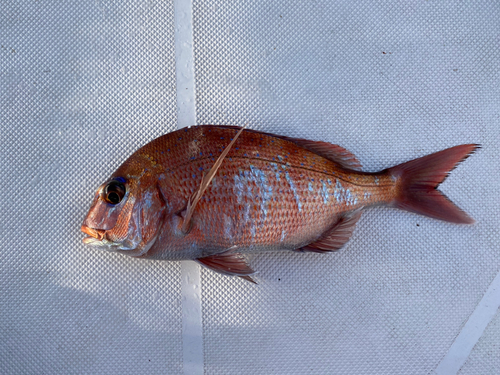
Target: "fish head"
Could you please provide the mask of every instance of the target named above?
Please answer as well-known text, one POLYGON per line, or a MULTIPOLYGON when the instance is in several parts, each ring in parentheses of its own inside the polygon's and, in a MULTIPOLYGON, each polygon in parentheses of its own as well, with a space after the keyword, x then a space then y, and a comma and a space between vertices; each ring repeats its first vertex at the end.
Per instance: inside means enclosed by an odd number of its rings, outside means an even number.
POLYGON ((146 253, 154 243, 158 235, 164 219, 165 204, 155 178, 150 174, 144 174, 138 177, 128 175, 126 178, 116 174, 98 188, 88 213, 82 224, 81 231, 89 236, 82 240, 87 245, 105 250, 118 252, 133 256, 140 256, 146 253))

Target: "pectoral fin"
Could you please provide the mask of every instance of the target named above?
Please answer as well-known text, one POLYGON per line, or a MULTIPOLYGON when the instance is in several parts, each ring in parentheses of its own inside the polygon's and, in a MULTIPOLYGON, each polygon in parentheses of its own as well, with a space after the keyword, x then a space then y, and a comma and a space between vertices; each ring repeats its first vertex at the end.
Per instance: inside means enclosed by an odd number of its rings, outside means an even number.
POLYGON ((251 279, 249 275, 256 273, 247 263, 245 258, 241 253, 228 252, 224 253, 196 259, 196 260, 204 266, 216 272, 227 275, 234 276, 239 276, 251 282, 256 283, 255 281, 251 279))
POLYGON ((300 252, 317 252, 319 253, 336 251, 343 247, 349 240, 355 228, 357 222, 361 216, 361 209, 360 209, 344 215, 335 223, 333 227, 326 232, 316 241, 308 245, 297 250, 300 252))

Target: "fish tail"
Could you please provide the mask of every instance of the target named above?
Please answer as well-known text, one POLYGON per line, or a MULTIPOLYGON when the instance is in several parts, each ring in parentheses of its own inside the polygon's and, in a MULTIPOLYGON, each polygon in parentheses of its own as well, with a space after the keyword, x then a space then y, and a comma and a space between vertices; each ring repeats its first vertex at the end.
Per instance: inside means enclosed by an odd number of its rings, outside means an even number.
POLYGON ((467 144, 457 146, 419 158, 396 166, 389 169, 388 172, 397 179, 397 189, 396 198, 391 204, 398 208, 445 221, 456 223, 470 224, 475 221, 466 213, 452 202, 441 192, 437 188, 445 179, 448 175, 460 162, 464 160, 480 147, 478 144, 467 144))

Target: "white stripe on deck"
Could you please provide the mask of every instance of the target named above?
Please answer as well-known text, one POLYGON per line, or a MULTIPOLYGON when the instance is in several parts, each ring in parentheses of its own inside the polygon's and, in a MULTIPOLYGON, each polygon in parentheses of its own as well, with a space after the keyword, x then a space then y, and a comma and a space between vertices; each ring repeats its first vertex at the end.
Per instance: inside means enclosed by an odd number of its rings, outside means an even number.
MULTIPOLYGON (((175 46, 176 64, 177 119, 179 128, 196 124, 195 79, 193 55, 193 24, 192 1, 174 0, 175 46)), ((199 265, 192 261, 181 261, 182 321, 183 353, 183 373, 191 375, 202 375, 204 371, 203 338, 201 302, 201 282, 199 265)))
POLYGON ((474 311, 469 318, 460 333, 451 346, 447 354, 440 363, 435 370, 435 374, 441 375, 456 374, 465 363, 474 347, 479 340, 487 326, 493 319, 500 306, 500 273, 498 273, 474 311))

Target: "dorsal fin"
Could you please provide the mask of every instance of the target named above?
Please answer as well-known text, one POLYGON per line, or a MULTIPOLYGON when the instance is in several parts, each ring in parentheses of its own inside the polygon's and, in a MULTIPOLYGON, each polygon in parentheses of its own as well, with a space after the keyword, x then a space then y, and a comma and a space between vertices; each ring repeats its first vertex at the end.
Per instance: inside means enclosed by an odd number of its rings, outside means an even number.
MULTIPOLYGON (((344 168, 358 171, 362 169, 362 165, 353 153, 342 147, 341 146, 321 141, 314 141, 300 138, 296 138, 285 136, 249 129, 247 129, 248 132, 257 133, 285 140, 296 144, 314 153, 338 164, 344 168)), ((219 127, 233 129, 240 129, 242 127, 225 125, 216 125, 219 127)))
POLYGON ((354 170, 361 170, 362 166, 356 156, 346 149, 340 146, 321 141, 314 141, 303 139, 298 139, 286 137, 281 138, 288 140, 321 156, 338 164, 344 168, 354 170))
POLYGON ((319 253, 336 251, 343 247, 349 240, 355 228, 357 222, 361 216, 362 210, 358 209, 342 216, 334 225, 334 226, 327 231, 316 241, 296 251, 302 252, 306 251, 319 253))

